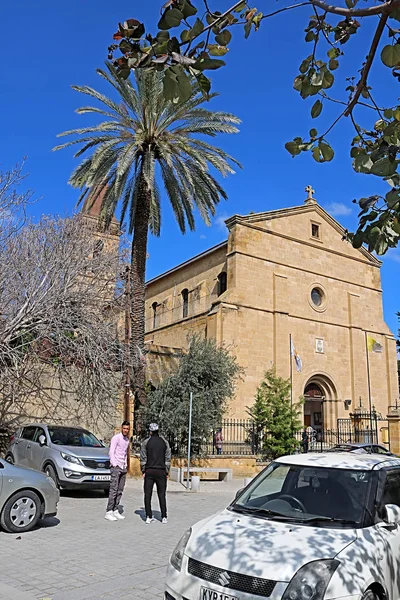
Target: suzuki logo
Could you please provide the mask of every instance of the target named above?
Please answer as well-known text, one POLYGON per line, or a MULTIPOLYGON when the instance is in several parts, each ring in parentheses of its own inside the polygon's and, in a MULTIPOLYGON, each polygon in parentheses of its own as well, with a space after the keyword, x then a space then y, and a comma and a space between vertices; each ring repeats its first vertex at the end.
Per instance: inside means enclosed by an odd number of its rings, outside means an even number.
POLYGON ((219 576, 218 580, 221 585, 225 587, 230 583, 230 578, 229 574, 225 571, 219 575, 219 576))

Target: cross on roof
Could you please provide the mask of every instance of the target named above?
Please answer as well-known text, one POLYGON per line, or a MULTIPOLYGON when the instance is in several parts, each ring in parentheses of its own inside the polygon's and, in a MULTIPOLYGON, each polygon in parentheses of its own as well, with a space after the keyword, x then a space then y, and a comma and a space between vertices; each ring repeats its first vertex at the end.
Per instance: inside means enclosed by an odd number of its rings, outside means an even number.
POLYGON ((308 194, 307 200, 314 200, 313 195, 315 192, 315 191, 311 185, 308 185, 305 189, 305 190, 308 194))

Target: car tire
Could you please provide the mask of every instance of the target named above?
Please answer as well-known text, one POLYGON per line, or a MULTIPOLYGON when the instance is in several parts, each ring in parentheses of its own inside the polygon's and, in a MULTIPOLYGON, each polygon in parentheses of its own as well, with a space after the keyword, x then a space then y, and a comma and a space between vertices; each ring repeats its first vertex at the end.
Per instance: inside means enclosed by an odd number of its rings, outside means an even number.
POLYGON ((7 461, 8 463, 13 465, 15 461, 14 460, 13 456, 11 454, 7 454, 9 455, 6 455, 5 459, 6 463, 7 461))
POLYGON ((60 489, 60 486, 58 480, 57 474, 55 470, 52 465, 48 464, 45 468, 44 471, 47 477, 50 477, 54 482, 57 488, 60 489))
POLYGON ((38 495, 34 492, 30 490, 21 490, 9 498, 4 507, 0 516, 0 524, 3 530, 9 533, 23 533, 32 529, 37 523, 41 515, 41 501, 38 495))
POLYGON ((363 595, 361 600, 379 600, 379 596, 369 589, 363 595))

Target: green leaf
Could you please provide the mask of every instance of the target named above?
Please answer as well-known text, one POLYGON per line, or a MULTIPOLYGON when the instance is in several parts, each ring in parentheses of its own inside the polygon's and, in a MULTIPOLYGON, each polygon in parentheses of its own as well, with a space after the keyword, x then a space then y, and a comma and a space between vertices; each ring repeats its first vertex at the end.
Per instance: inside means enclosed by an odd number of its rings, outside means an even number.
POLYGON ((397 189, 391 189, 385 196, 387 204, 389 208, 394 208, 394 207, 399 201, 399 190, 397 189))
POLYGON ((168 42, 169 38, 170 40, 170 35, 168 31, 159 31, 156 36, 156 39, 158 43, 168 42))
POLYGON ((252 22, 251 21, 247 21, 244 27, 245 34, 245 38, 246 40, 249 36, 251 31, 252 26, 252 22))
POLYGON ((181 32, 180 37, 182 42, 185 43, 189 42, 191 38, 190 35, 190 31, 186 29, 182 31, 181 32))
POLYGON ((334 151, 328 143, 322 141, 320 142, 319 143, 319 147, 324 161, 326 162, 330 162, 334 157, 334 151))
POLYGON ((300 154, 301 151, 298 144, 296 142, 292 141, 293 142, 287 142, 285 145, 286 150, 292 155, 292 157, 296 156, 296 155, 300 154))
POLYGON ((232 36, 231 32, 227 29, 223 30, 225 31, 221 31, 217 36, 216 34, 215 41, 221 46, 227 46, 231 40, 232 36))
POLYGON ((330 48, 327 54, 330 59, 336 59, 340 54, 340 50, 339 50, 336 48, 330 48))
POLYGON ((193 39, 199 35, 201 34, 204 29, 204 25, 202 21, 198 18, 197 18, 195 23, 191 30, 190 31, 190 35, 191 39, 193 39))
POLYGON ((396 45, 386 45, 382 50, 381 55, 381 59, 384 65, 388 66, 388 67, 392 68, 400 64, 400 45, 394 44, 396 45))
POLYGON ((315 33, 312 31, 308 31, 305 37, 305 41, 308 42, 314 41, 316 36, 315 37, 315 33))
POLYGON ((373 163, 369 155, 368 155, 363 151, 361 151, 355 158, 353 163, 353 167, 356 172, 363 173, 370 173, 370 170, 373 165, 373 163))
POLYGON ((166 30, 170 29, 174 27, 178 27, 184 17, 183 13, 179 9, 173 8, 166 10, 162 16, 158 24, 158 28, 162 30, 166 30))
POLYGON ((320 148, 317 146, 315 146, 312 151, 312 155, 315 161, 320 162, 322 162, 323 159, 322 158, 320 148))
POLYGON ((361 248, 363 244, 364 239, 364 235, 363 232, 357 232, 354 236, 352 242, 353 247, 357 249, 361 248))
POLYGON ((186 19, 193 16, 197 14, 197 8, 191 4, 190 0, 183 0, 180 4, 180 8, 183 14, 185 19, 186 19))
POLYGON ((397 163, 388 159, 389 158, 384 158, 375 162, 369 171, 373 174, 380 177, 387 177, 393 175, 396 171, 397 167, 397 163))
POLYGON ((324 73, 324 75, 322 85, 323 88, 326 89, 330 88, 333 85, 334 81, 334 76, 330 71, 326 70, 324 73))
POLYGON ((300 72, 303 74, 307 72, 309 68, 310 62, 310 58, 309 60, 308 58, 303 60, 299 68, 300 72))
POLYGON ((400 222, 395 218, 392 224, 392 228, 396 233, 400 235, 400 222))
POLYGON ((335 70, 339 67, 339 63, 338 60, 334 59, 331 59, 328 64, 330 70, 335 70))
POLYGON ((200 87, 202 92, 207 95, 210 91, 211 87, 211 83, 209 79, 202 73, 201 73, 196 76, 196 78, 198 83, 200 87))
POLYGON ((224 61, 216 59, 204 58, 199 58, 193 66, 193 68, 201 71, 208 70, 215 70, 227 64, 224 61))
POLYGON ((208 50, 210 55, 213 56, 224 56, 229 50, 228 48, 224 46, 220 46, 217 44, 210 44, 207 46, 207 50, 208 50))
POLYGON ((124 54, 131 52, 132 48, 132 45, 126 40, 122 40, 119 45, 119 48, 123 55, 124 54))
POLYGON ((309 134, 311 138, 316 138, 318 134, 317 130, 314 128, 309 131, 309 134))
POLYGON ((389 14, 389 17, 398 21, 400 21, 400 9, 398 7, 389 14))
POLYGON ((311 117, 314 118, 318 117, 321 114, 323 106, 322 101, 318 99, 314 104, 312 107, 311 112, 311 117))

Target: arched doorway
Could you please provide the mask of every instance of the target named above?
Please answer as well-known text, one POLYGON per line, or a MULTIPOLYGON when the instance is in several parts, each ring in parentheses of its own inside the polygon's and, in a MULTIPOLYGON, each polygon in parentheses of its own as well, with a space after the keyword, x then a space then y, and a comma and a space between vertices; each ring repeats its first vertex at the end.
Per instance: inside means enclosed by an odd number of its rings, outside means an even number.
POLYGON ((325 399, 322 388, 317 383, 311 382, 306 385, 304 392, 304 396, 305 400, 304 405, 304 428, 311 427, 317 432, 322 431, 324 418, 323 411, 323 403, 325 399))
POLYGON ((309 378, 304 389, 304 423, 305 427, 311 426, 317 432, 322 432, 323 430, 335 428, 337 417, 337 393, 335 385, 329 377, 322 373, 318 373, 309 378))

